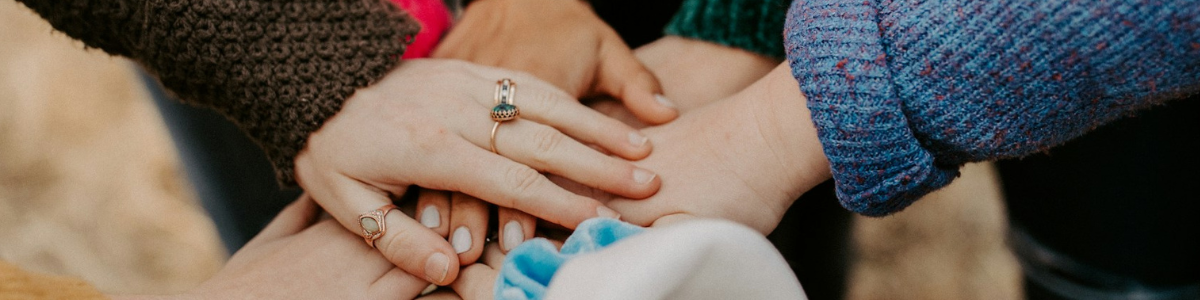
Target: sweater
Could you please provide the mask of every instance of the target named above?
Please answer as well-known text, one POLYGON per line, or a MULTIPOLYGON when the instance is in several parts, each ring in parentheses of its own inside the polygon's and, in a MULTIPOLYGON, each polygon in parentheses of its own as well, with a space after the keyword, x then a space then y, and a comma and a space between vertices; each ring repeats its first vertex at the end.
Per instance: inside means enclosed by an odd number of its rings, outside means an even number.
POLYGON ((276 168, 277 178, 282 185, 294 185, 293 168, 295 156, 304 148, 307 137, 340 110, 342 103, 356 90, 381 78, 397 64, 408 42, 420 27, 403 12, 383 0, 342 0, 322 2, 291 2, 248 0, 121 0, 103 1, 75 0, 18 0, 46 19, 55 28, 93 48, 135 60, 184 102, 213 109, 229 118, 262 147, 276 168))
POLYGON ((818 136, 830 164, 841 204, 854 212, 874 217, 899 211, 923 195, 950 183, 963 163, 1017 157, 1039 152, 1081 135, 1098 126, 1168 100, 1195 94, 1200 90, 1200 6, 1191 0, 1091 1, 1057 0, 943 0, 939 1, 811 0, 794 2, 787 15, 784 44, 792 71, 806 97, 818 136))
POLYGON ((784 0, 684 0, 681 6, 664 30, 665 34, 701 40, 745 50, 769 57, 780 58, 784 57, 783 44, 780 38, 788 2, 784 0))

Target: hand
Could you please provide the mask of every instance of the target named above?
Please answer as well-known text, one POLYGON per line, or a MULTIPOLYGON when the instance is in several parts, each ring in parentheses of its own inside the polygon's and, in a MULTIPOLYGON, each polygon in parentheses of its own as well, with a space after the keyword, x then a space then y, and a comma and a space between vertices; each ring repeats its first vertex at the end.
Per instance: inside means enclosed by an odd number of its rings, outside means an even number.
MULTIPOLYGON (((764 56, 737 48, 729 47, 709 42, 675 36, 667 36, 634 50, 635 54, 661 83, 665 96, 672 100, 681 115, 692 110, 728 97, 742 90, 761 78, 782 62, 778 59, 764 56)), ((624 122, 636 128, 641 128, 647 126, 625 108, 617 103, 605 100, 593 102, 590 106, 606 115, 624 122)))
MULTIPOLYGON (((463 193, 421 189, 418 194, 417 217, 425 227, 432 229, 444 238, 449 238, 462 266, 474 264, 483 253, 485 239, 487 235, 490 216, 488 203, 463 193)), ((506 253, 517 245, 534 237, 537 219, 529 214, 511 208, 497 207, 499 249, 506 253)))
POLYGON ((577 0, 481 0, 472 2, 464 12, 460 20, 433 53, 433 57, 461 59, 481 64, 526 71, 555 85, 578 98, 599 95, 608 95, 621 100, 629 110, 642 121, 651 124, 661 124, 673 119, 678 115, 666 98, 655 96, 661 93, 658 82, 650 72, 645 69, 614 30, 596 16, 586 2, 577 0))
MULTIPOLYGON (((296 157, 296 181, 342 225, 353 232, 361 232, 358 215, 390 203, 389 196, 403 195, 409 186, 460 192, 500 206, 520 210, 571 229, 586 218, 616 214, 595 200, 575 195, 552 184, 539 171, 557 174, 628 198, 645 198, 658 190, 660 178, 624 160, 603 154, 582 143, 594 144, 625 159, 639 159, 650 153, 650 146, 638 131, 593 111, 552 86, 525 74, 448 60, 408 60, 378 82, 355 93, 321 129, 310 135, 305 149, 296 157), (498 155, 489 151, 489 134, 494 123, 489 116, 497 79, 512 78, 518 85, 514 103, 522 109, 521 118, 501 124, 496 139, 498 155)), ((375 242, 382 254, 402 269, 441 285, 451 282, 457 276, 457 253, 444 239, 412 218, 394 213, 387 216, 388 231, 375 242)))
MULTIPOLYGON (((636 164, 664 175, 663 188, 652 197, 638 201, 616 198, 606 204, 621 213, 624 220, 644 226, 666 224, 693 217, 716 217, 740 222, 765 234, 773 230, 786 210, 799 195, 830 177, 828 162, 824 155, 802 95, 786 64, 782 64, 744 91, 731 97, 687 113, 672 123, 643 130, 656 144, 655 153, 636 164)), ((577 191, 600 199, 613 198, 596 191, 577 191)), ((556 179, 556 182, 576 190, 586 187, 556 179)))
POLYGON ((234 255, 220 272, 191 291, 178 296, 119 296, 114 299, 375 299, 413 299, 430 284, 426 281, 398 269, 377 252, 361 242, 361 238, 344 229, 332 220, 316 221, 318 208, 306 194, 287 207, 261 232, 234 255))
POLYGON ((485 249, 486 254, 482 263, 477 263, 464 267, 458 280, 450 284, 450 289, 441 289, 416 299, 420 300, 489 300, 494 298, 494 284, 504 260, 505 256, 495 243, 489 243, 485 249))

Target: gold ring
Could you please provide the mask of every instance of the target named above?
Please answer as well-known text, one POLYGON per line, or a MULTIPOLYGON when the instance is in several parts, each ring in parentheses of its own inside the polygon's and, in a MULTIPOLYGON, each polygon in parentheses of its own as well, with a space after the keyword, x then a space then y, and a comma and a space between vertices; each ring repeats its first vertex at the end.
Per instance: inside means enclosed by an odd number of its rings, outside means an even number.
POLYGON ((519 107, 513 104, 515 101, 516 85, 511 79, 506 78, 498 81, 495 91, 494 101, 495 105, 490 112, 491 117, 495 122, 490 135, 490 150, 494 153, 498 154, 495 145, 495 139, 498 126, 503 122, 516 119, 520 114, 519 107))
POLYGON ((398 209, 394 204, 387 204, 375 210, 365 213, 359 215, 359 224, 362 230, 362 234, 366 243, 373 248, 375 248, 375 241, 386 233, 386 224, 385 220, 386 216, 390 211, 398 209))

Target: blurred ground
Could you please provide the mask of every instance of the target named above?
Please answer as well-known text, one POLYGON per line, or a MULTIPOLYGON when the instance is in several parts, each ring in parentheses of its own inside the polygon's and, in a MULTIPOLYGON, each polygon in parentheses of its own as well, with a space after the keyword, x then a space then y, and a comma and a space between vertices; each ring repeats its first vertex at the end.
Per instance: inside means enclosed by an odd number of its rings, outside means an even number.
MULTIPOLYGON (((93 50, 85 51, 80 43, 72 42, 22 6, 11 1, 0 1, 0 258, 37 272, 78 276, 96 284, 103 292, 152 293, 186 290, 215 273, 225 258, 214 228, 190 194, 163 124, 134 74, 130 63, 93 50)), ((1018 266, 1004 247, 1005 220, 994 173, 990 165, 970 165, 956 183, 894 216, 877 219, 859 218, 855 220, 856 257, 851 274, 849 299, 1019 299, 1018 266)))
POLYGON ((225 257, 212 224, 191 197, 165 128, 127 61, 110 57, 97 51, 82 51, 82 45, 52 31, 50 26, 15 1, 0 1, 0 258, 39 272, 76 275, 94 283, 105 291, 161 292, 185 289, 216 272, 225 257))

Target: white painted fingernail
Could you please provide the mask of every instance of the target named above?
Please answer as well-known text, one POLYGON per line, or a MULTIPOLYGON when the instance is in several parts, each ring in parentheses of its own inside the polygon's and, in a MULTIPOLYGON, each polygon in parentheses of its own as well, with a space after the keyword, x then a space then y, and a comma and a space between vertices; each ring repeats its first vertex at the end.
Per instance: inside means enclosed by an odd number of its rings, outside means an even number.
POLYGON ((438 286, 435 284, 431 284, 425 288, 420 294, 420 296, 424 296, 429 294, 436 290, 438 286))
POLYGON ((663 95, 659 94, 655 94, 655 100, 662 105, 671 108, 676 108, 675 104, 663 95))
POLYGON ((515 220, 509 220, 504 227, 504 232, 503 247, 506 252, 510 251, 525 240, 522 226, 515 220))
POLYGON ((453 234, 451 243, 456 252, 456 253, 460 254, 470 250, 472 242, 471 234, 470 233, 465 226, 463 226, 456 229, 453 234))
POLYGON ((440 226, 440 217, 438 209, 435 205, 427 205, 423 210, 421 214, 421 218, 420 222, 427 228, 436 228, 440 226))
POLYGON ((635 168, 633 172, 633 178, 637 184, 646 184, 652 181, 657 175, 646 170, 639 168, 635 168))
POLYGON ((596 209, 599 217, 609 218, 614 219, 620 219, 620 214, 613 210, 604 206, 600 206, 596 209))
POLYGON ((629 142, 636 147, 641 147, 645 145, 649 138, 643 135, 638 132, 630 132, 628 135, 629 142))

